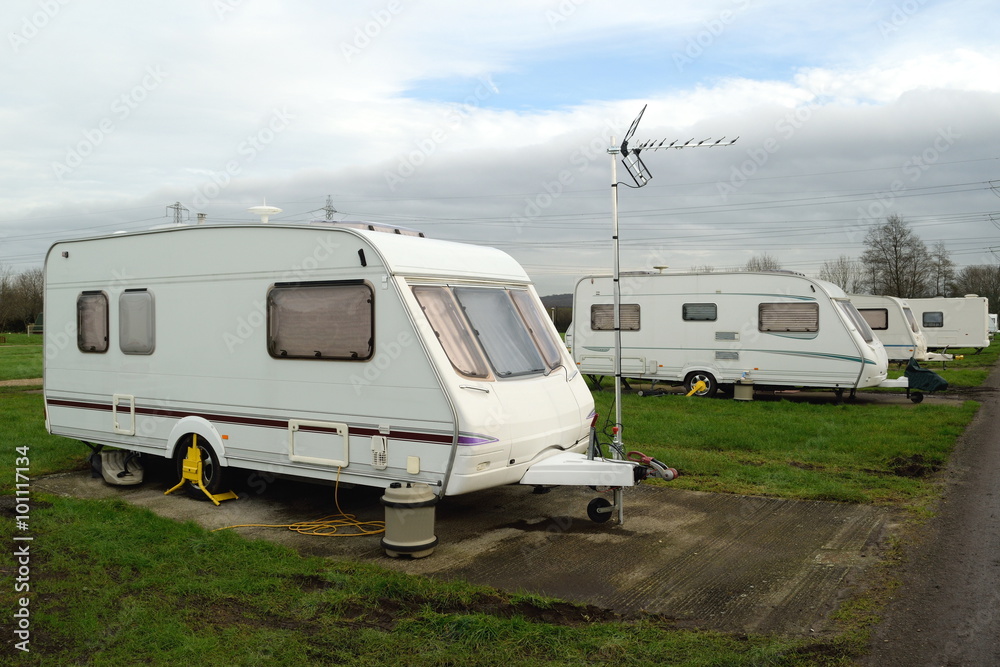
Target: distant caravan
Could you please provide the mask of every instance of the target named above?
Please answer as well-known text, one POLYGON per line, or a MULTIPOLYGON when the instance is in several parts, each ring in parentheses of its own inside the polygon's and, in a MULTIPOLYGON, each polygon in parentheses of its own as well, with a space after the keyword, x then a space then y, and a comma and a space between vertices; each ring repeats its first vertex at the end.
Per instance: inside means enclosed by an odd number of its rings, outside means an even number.
POLYGON ((850 299, 880 340, 885 348, 889 361, 905 362, 912 358, 921 361, 929 360, 925 335, 912 312, 908 302, 891 296, 869 295, 851 295, 850 299))
POLYGON ((907 299, 925 335, 928 349, 965 348, 974 348, 980 350, 990 345, 990 320, 988 298, 970 294, 963 297, 949 298, 943 297, 907 299))
MULTIPOLYGON (((834 284, 790 272, 723 272, 674 274, 635 272, 621 274, 621 370, 623 377, 679 384, 708 397, 739 382, 753 382, 756 388, 812 387, 846 391, 878 385, 887 378, 886 350, 842 290, 834 284)), ((612 277, 597 275, 582 278, 575 287, 573 317, 567 341, 579 370, 590 377, 615 375, 612 277)))

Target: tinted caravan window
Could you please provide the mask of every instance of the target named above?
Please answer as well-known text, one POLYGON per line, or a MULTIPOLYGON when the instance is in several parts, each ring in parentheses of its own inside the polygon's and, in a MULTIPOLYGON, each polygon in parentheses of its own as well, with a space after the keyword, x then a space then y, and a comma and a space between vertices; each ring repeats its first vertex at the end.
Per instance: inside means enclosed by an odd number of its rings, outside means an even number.
POLYGON ((77 329, 78 347, 81 351, 101 353, 106 352, 108 348, 109 332, 109 308, 107 295, 98 291, 90 291, 79 294, 77 301, 77 329))
MULTIPOLYGON (((591 330, 614 330, 614 304, 593 304, 591 308, 591 330)), ((624 331, 634 331, 640 329, 640 308, 638 304, 620 304, 620 328, 624 331)))
POLYGON ((943 312, 939 311, 932 311, 930 312, 924 312, 922 316, 922 326, 925 328, 939 328, 943 327, 943 312))
POLYGON ((760 303, 759 308, 759 331, 764 332, 817 332, 819 309, 817 303, 760 303))
POLYGON ((360 281, 296 283, 276 284, 267 294, 268 336, 268 353, 275 358, 342 360, 366 360, 372 358, 374 342, 374 295, 370 286, 360 281))

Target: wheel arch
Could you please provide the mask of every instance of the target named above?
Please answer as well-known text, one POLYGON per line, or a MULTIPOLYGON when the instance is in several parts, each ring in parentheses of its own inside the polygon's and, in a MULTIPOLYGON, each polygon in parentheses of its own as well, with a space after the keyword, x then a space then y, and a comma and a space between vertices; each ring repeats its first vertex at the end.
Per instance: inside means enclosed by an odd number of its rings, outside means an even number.
POLYGON ((183 437, 189 434, 195 434, 207 441, 215 453, 219 461, 219 465, 224 467, 228 466, 223 439, 212 423, 202 417, 188 416, 178 421, 172 429, 168 438, 168 445, 166 457, 171 459, 176 455, 178 444, 183 437))

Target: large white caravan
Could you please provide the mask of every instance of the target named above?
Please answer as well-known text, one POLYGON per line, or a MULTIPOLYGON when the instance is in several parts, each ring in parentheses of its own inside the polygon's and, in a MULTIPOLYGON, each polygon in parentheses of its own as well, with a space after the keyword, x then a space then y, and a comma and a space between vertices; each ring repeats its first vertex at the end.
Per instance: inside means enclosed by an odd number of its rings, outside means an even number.
POLYGON ((876 295, 851 295, 850 299, 884 346, 889 360, 906 362, 911 358, 921 361, 927 360, 927 347, 924 335, 907 302, 896 297, 876 295))
POLYGON ((586 457, 595 413, 591 395, 546 316, 527 274, 509 255, 495 249, 334 225, 277 225, 187 226, 55 243, 45 260, 45 391, 46 427, 53 434, 174 459, 179 470, 192 439, 202 450, 204 486, 217 491, 227 466, 305 478, 386 487, 395 482, 427 483, 441 497, 509 483, 631 486, 637 476, 634 463, 586 457))
POLYGON ((989 307, 988 298, 970 294, 963 297, 950 298, 942 297, 907 299, 925 335, 928 349, 959 348, 984 348, 989 346, 989 307))
MULTIPOLYGON (((758 386, 833 388, 842 391, 878 385, 887 377, 887 358, 884 348, 842 290, 833 284, 790 272, 672 273, 625 273, 620 278, 621 373, 625 377, 684 384, 690 390, 702 381, 707 387, 699 393, 712 396, 719 387, 750 379, 758 386)), ((581 279, 575 287, 572 333, 568 338, 577 367, 587 376, 614 375, 613 286, 610 276, 591 276, 581 279)))

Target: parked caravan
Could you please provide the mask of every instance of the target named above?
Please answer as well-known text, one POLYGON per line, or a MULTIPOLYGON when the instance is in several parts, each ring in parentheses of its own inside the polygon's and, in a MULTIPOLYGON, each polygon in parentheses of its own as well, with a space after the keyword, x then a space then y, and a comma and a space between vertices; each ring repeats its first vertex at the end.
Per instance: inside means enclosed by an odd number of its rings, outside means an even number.
POLYGON ((911 357, 921 361, 927 360, 927 347, 923 333, 907 302, 895 297, 875 295, 850 295, 851 301, 882 343, 890 361, 907 362, 911 357))
POLYGON ((636 463, 586 457, 595 413, 591 395, 546 315, 528 276, 515 260, 499 250, 379 231, 372 226, 254 224, 185 226, 55 243, 45 259, 45 396, 46 428, 53 434, 175 460, 180 478, 186 451, 194 441, 201 450, 204 486, 213 492, 223 488, 224 471, 239 468, 301 478, 385 487, 393 483, 426 483, 441 497, 510 483, 632 486, 639 477, 636 463))
POLYGON ((924 333, 928 349, 961 348, 984 348, 989 346, 989 307, 988 298, 970 294, 963 297, 948 298, 942 297, 907 299, 924 333))
MULTIPOLYGON (((842 290, 835 285, 791 272, 672 273, 623 273, 620 279, 621 372, 624 377, 683 384, 689 390, 696 388, 698 380, 706 383, 701 395, 710 395, 741 380, 754 382, 756 387, 811 387, 853 390, 878 385, 887 377, 886 351, 842 290)), ((593 376, 614 375, 614 321, 613 288, 611 276, 587 276, 576 284, 570 342, 574 360, 582 373, 593 376)))
POLYGON ((991 339, 997 333, 998 329, 998 314, 994 313, 989 314, 989 318, 988 333, 991 339))

